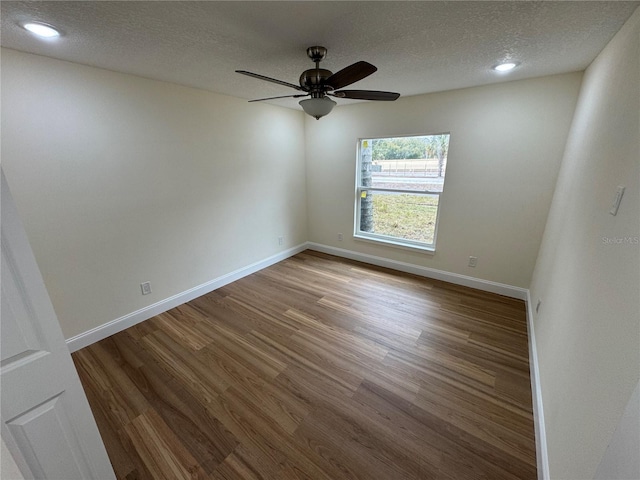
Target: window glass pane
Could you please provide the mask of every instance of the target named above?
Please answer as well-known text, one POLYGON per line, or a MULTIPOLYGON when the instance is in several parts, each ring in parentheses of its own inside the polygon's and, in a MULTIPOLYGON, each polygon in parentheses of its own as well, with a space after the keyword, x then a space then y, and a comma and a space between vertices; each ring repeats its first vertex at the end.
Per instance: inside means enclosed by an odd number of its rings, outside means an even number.
POLYGON ((366 187, 373 187, 406 190, 442 192, 445 176, 449 142, 449 134, 374 139, 362 141, 361 150, 361 168, 360 185, 366 187))
POLYGON ((360 199, 360 231, 428 244, 434 244, 435 230, 439 199, 439 195, 400 193, 366 190, 361 192, 360 199))

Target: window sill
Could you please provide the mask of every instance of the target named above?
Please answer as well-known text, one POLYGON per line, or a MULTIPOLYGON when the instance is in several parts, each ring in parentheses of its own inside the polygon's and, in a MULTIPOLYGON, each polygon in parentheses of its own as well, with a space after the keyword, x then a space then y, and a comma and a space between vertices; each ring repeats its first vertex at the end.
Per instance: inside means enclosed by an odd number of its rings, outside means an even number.
POLYGON ((354 234, 354 240, 361 241, 403 249, 413 251, 417 251, 426 254, 431 255, 435 255, 435 248, 431 247, 415 245, 389 239, 376 238, 357 234, 354 234))

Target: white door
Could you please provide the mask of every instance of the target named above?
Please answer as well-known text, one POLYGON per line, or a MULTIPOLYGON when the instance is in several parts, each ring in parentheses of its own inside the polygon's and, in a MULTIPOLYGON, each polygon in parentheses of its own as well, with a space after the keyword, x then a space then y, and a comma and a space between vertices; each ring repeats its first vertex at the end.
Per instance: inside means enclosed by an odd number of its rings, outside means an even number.
POLYGON ((2 171, 1 178, 1 325, 0 364, 2 437, 25 478, 41 478, 51 480, 91 479, 115 479, 111 465, 48 295, 2 171))

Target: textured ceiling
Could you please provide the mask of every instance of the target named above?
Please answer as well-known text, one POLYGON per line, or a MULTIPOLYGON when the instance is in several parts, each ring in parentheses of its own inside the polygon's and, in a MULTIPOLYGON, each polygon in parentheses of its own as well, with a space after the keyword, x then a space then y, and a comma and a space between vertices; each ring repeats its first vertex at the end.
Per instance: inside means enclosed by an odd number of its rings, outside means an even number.
MULTIPOLYGON (((349 2, 310 1, 298 2, 241 1, 221 2, 81 1, 23 2, 1 1, 0 5, 2 21, 1 43, 4 47, 199 88, 248 99, 297 93, 284 87, 235 74, 235 70, 244 69, 297 84, 300 73, 313 65, 304 52, 309 45, 321 45, 328 48, 328 55, 322 66, 334 72, 358 60, 365 60, 377 66, 379 71, 349 88, 396 91, 406 96, 585 69, 638 6, 640 2, 540 2, 520 1, 502 2, 464 1, 442 2, 367 1, 349 2), (24 20, 38 20, 55 25, 65 33, 54 41, 39 41, 17 26, 24 20), (489 67, 507 58, 520 61, 522 66, 508 74, 496 74, 489 67)), ((270 102, 299 109, 296 99, 285 99, 270 102)))

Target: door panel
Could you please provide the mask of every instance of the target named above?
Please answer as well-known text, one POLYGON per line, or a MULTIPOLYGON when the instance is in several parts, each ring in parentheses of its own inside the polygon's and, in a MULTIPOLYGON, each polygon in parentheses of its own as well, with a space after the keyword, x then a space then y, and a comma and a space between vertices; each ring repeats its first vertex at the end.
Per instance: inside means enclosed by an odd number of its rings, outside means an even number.
POLYGON ((1 209, 1 248, 2 252, 1 283, 1 323, 2 339, 0 361, 2 436, 25 478, 39 478, 68 480, 77 479, 111 479, 115 477, 52 306, 2 172, 1 209))
POLYGON ((69 452, 79 451, 79 446, 70 422, 65 413, 66 409, 61 394, 7 422, 8 427, 20 451, 27 460, 35 477, 50 478, 90 478, 91 474, 89 469, 82 457, 77 458, 73 455, 73 461, 59 462, 63 458, 68 458, 69 452), (49 436, 57 439, 53 444, 49 440, 49 436))
POLYGON ((37 353, 42 347, 37 334, 33 329, 35 323, 33 319, 33 309, 31 305, 23 303, 27 299, 20 291, 21 286, 15 284, 19 277, 15 273, 15 262, 10 256, 9 247, 2 242, 1 274, 2 278, 2 302, 1 306, 2 328, 1 344, 2 360, 1 366, 7 366, 29 353, 37 353), (18 303, 11 303, 7 299, 18 299, 18 303), (32 320, 24 323, 19 320, 29 318, 32 320))

